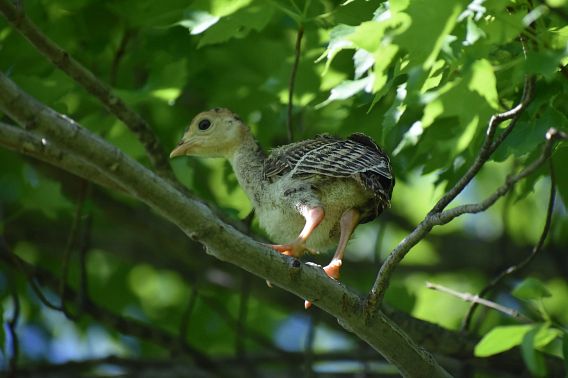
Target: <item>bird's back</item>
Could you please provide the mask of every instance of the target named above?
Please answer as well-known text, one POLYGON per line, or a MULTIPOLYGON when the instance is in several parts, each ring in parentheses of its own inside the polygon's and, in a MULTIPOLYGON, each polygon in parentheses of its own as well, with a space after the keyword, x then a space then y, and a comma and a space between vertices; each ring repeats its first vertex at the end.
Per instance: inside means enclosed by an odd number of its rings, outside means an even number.
MULTIPOLYGON (((325 190, 339 181, 353 180, 360 185, 363 190, 368 196, 368 200, 361 209, 363 214, 362 223, 371 220, 383 211, 385 207, 389 206, 394 182, 391 165, 388 157, 372 139, 362 133, 356 133, 345 139, 341 139, 327 135, 322 135, 315 138, 283 146, 273 150, 269 157, 264 162, 264 176, 267 180, 274 181, 286 176, 310 182, 318 190, 325 190)), ((350 192, 343 195, 349 196, 350 192)))

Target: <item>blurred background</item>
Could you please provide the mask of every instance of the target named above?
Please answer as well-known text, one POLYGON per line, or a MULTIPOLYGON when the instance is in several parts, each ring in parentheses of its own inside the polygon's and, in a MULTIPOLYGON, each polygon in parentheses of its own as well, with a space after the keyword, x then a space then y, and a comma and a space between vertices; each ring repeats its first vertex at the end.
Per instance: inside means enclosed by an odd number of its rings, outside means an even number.
MULTIPOLYGON (((348 247, 340 281, 364 295, 374 281, 382 260, 424 217, 446 189, 456 181, 478 152, 490 114, 510 108, 521 98, 524 74, 538 74, 535 99, 503 146, 451 206, 481 201, 496 190, 511 172, 522 169, 540 153, 547 127, 567 128, 566 79, 557 69, 566 63, 566 20, 550 9, 529 28, 524 17, 532 11, 528 2, 500 2, 484 8, 456 2, 450 12, 421 2, 339 1, 181 0, 146 1, 42 0, 24 2, 25 12, 38 28, 86 67, 148 121, 166 151, 172 150, 195 113, 214 107, 226 107, 241 115, 266 150, 287 143, 287 106, 298 31, 303 30, 292 108, 294 141, 329 132, 342 137, 358 131, 370 135, 390 154, 396 178, 392 207, 375 221, 359 227, 348 247), (523 56, 519 35, 531 35, 529 63, 523 56)), ((302 300, 278 288, 268 288, 264 280, 214 258, 158 214, 123 193, 104 189, 54 167, 0 148, 0 224, 2 257, 0 265, 1 368, 8 369, 13 353, 13 333, 9 329, 16 307, 20 313, 14 327, 19 347, 18 366, 31 375, 52 372, 44 365, 63 364, 53 374, 77 374, 79 370, 114 375, 133 369, 134 361, 146 361, 147 373, 169 360, 169 376, 176 376, 175 363, 200 355, 250 376, 329 375, 381 376, 397 371, 320 309, 304 310, 302 300), (19 264, 5 254, 17 254, 19 264)), ((541 236, 546 217, 551 182, 549 171, 543 167, 484 213, 464 216, 435 229, 411 251, 396 270, 385 300, 390 311, 405 318, 410 329, 423 320, 448 329, 469 353, 475 340, 497 326, 519 323, 500 312, 478 308, 467 334, 458 332, 470 304, 458 298, 425 288, 428 281, 474 295, 503 270, 526 259, 541 236)), ((144 164, 149 164, 142 145, 120 121, 66 74, 56 68, 0 16, 0 69, 32 96, 91 130, 144 164)), ((550 340, 550 353, 560 356, 561 332, 568 322, 568 218, 565 205, 567 148, 560 147, 554 156, 560 192, 552 209, 553 221, 544 248, 521 274, 506 279, 489 298, 529 315, 536 324, 553 324, 558 333, 550 340), (526 301, 511 292, 528 277, 535 279, 541 294, 526 301)), ((182 158, 171 161, 176 175, 189 190, 234 221, 249 227, 250 234, 265 238, 255 219, 244 221, 252 208, 226 161, 182 158)), ((438 345, 444 330, 432 327, 433 334, 413 332, 439 354, 460 361, 462 349, 438 345)), ((325 265, 332 254, 322 253, 303 259, 325 265)))

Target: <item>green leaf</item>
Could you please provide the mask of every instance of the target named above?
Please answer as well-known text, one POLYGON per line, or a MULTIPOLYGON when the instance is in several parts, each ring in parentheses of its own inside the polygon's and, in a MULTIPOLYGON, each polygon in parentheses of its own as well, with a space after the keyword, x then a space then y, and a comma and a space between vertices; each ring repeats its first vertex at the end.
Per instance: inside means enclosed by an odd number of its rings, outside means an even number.
POLYGON ((395 38, 394 42, 406 51, 409 55, 411 65, 423 66, 428 69, 435 61, 438 55, 446 38, 452 30, 456 23, 459 15, 464 6, 461 2, 452 0, 441 0, 436 2, 436 6, 432 6, 431 2, 427 0, 415 0, 409 2, 409 6, 403 11, 410 16, 412 27, 407 28, 405 31, 395 38))
POLYGON ((183 17, 184 12, 188 6, 187 0, 162 0, 151 2, 129 1, 123 1, 109 2, 105 4, 105 8, 107 8, 116 15, 120 19, 124 19, 132 27, 147 27, 151 26, 158 27, 168 27, 183 17))
POLYGON ((473 354, 477 357, 485 357, 497 354, 503 352, 521 344, 526 333, 527 333, 534 327, 531 325, 516 325, 512 326, 499 326, 494 328, 482 338, 476 346, 473 354))
POLYGON ((535 333, 534 338, 534 347, 541 350, 548 345, 554 340, 562 336, 562 331, 557 328, 551 327, 550 323, 544 323, 538 327, 538 332, 535 333))
POLYGON ((347 99, 362 91, 371 92, 371 89, 374 82, 374 75, 370 73, 370 75, 362 79, 357 80, 353 81, 345 81, 336 87, 332 89, 329 98, 322 103, 318 105, 318 108, 326 105, 333 101, 338 100, 342 100, 347 99))
POLYGON ((358 47, 370 52, 376 51, 379 46, 384 33, 385 25, 375 21, 369 21, 363 23, 357 27, 354 33, 350 34, 348 38, 350 40, 358 47))
POLYGON ((549 6, 553 8, 557 8, 565 6, 567 4, 567 0, 547 0, 546 2, 549 6))
POLYGON ((322 54, 316 61, 316 63, 326 58, 326 62, 323 74, 326 74, 332 61, 339 52, 345 49, 354 49, 355 47, 352 41, 347 38, 350 35, 356 31, 356 27, 347 25, 339 24, 332 29, 330 33, 328 45, 326 49, 322 54))
POLYGON ((536 349, 536 345, 535 343, 537 335, 544 326, 540 327, 536 326, 524 335, 523 340, 521 346, 521 350, 524 362, 530 371, 534 376, 541 377, 546 375, 546 367, 542 353, 536 349))
MULTIPOLYGON (((61 183, 40 176, 36 170, 27 164, 23 171, 27 185, 25 189, 26 200, 21 204, 25 209, 34 210, 38 210, 44 213, 48 218, 53 219, 57 218, 57 213, 61 211, 70 209, 74 206, 61 194, 61 183)), ((46 143, 50 143, 49 138, 46 143)))
POLYGON ((486 39, 483 41, 488 44, 494 44, 507 43, 513 40, 524 30, 525 26, 523 20, 525 13, 523 12, 511 13, 504 10, 501 11, 495 10, 495 12, 499 12, 499 17, 490 18, 486 18, 478 24, 484 32, 486 39))
POLYGON ((537 74, 542 75, 546 77, 550 77, 558 72, 558 67, 565 56, 565 52, 561 50, 562 51, 557 51, 545 50, 547 51, 537 52, 532 51, 527 54, 527 58, 525 64, 525 69, 528 74, 537 74))
POLYGON ((534 300, 552 296, 545 286, 540 280, 530 277, 524 280, 516 286, 512 293, 516 297, 520 299, 527 300, 534 300))
POLYGON ((198 47, 224 42, 232 38, 243 38, 252 30, 260 31, 268 24, 274 12, 274 7, 268 2, 255 2, 255 3, 228 16, 222 18, 211 26, 203 35, 199 43, 198 47))
POLYGON ((498 97, 496 85, 496 80, 493 68, 490 63, 490 62, 484 59, 481 59, 473 63, 471 71, 471 77, 469 80, 468 87, 471 91, 476 92, 486 100, 488 105, 494 109, 498 109, 498 97))
POLYGON ((202 33, 219 21, 220 17, 212 15, 206 11, 200 10, 196 10, 188 13, 185 18, 177 24, 188 29, 192 35, 196 35, 202 33))

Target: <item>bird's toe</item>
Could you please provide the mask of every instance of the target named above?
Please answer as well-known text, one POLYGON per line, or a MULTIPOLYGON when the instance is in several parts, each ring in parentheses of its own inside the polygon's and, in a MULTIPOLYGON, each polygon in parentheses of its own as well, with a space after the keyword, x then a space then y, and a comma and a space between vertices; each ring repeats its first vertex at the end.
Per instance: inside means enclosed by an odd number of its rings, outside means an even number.
POLYGON ((334 279, 338 279, 340 275, 340 269, 342 264, 342 260, 332 260, 328 265, 323 268, 323 269, 329 277, 333 278, 334 279))

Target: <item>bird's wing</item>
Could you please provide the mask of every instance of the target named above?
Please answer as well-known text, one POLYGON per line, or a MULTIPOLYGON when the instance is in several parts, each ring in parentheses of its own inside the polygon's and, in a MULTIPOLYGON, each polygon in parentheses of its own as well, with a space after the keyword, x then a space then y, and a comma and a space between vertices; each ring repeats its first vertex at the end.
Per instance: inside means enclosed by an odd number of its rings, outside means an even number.
POLYGON ((373 173, 378 174, 388 179, 392 178, 389 160, 385 153, 368 137, 363 134, 358 133, 351 135, 348 139, 343 140, 329 136, 319 136, 313 139, 281 147, 273 151, 265 162, 264 169, 265 177, 272 177, 292 171, 294 175, 319 175, 333 177, 347 177, 365 173, 373 173))
POLYGON ((265 178, 271 178, 285 174, 293 170, 301 159, 307 154, 314 150, 331 143, 334 143, 338 139, 328 136, 319 136, 315 138, 294 143, 273 149, 269 156, 267 158, 264 163, 264 174, 265 178))

